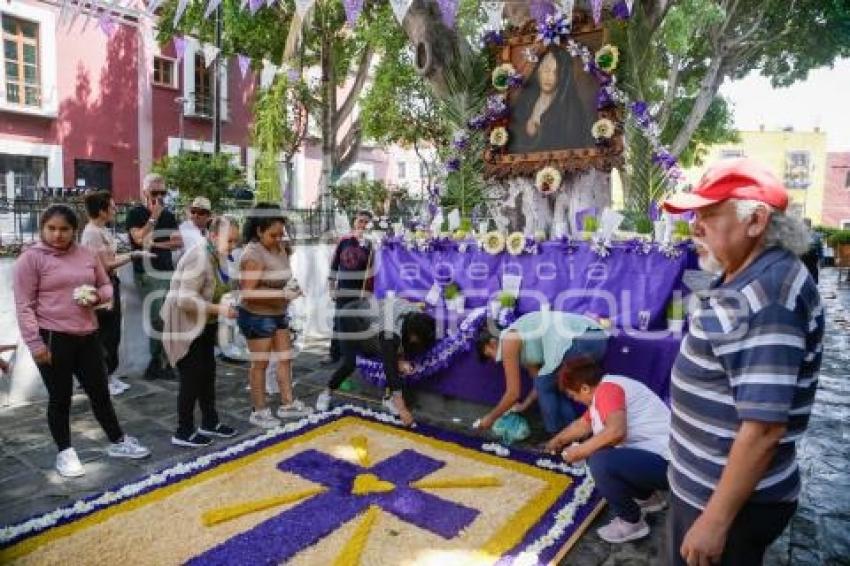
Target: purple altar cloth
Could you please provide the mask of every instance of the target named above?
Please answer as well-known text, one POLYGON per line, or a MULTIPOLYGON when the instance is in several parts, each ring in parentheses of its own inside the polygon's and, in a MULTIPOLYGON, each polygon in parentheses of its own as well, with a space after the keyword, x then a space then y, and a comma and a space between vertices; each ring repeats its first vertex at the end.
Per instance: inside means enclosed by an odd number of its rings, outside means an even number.
POLYGON ((453 282, 457 283, 466 299, 467 309, 486 305, 502 289, 502 274, 522 275, 522 287, 517 309, 519 314, 539 310, 542 303, 549 303, 553 310, 581 313, 590 312, 610 319, 616 328, 639 328, 640 311, 649 311, 649 330, 666 328, 666 305, 673 293, 684 289, 681 282, 684 270, 696 267, 695 255, 685 243, 678 248, 684 252, 676 257, 667 257, 654 246, 649 253, 640 252, 640 246, 633 243, 614 243, 607 258, 598 256, 587 242, 545 242, 539 245, 539 253, 514 256, 505 253, 490 255, 470 243, 466 252, 459 252, 457 242, 437 241, 426 251, 410 250, 397 240, 387 240, 380 250, 376 261, 375 294, 381 299, 390 289, 400 296, 422 301, 434 284, 443 285, 453 282))
MULTIPOLYGON (((665 402, 669 402, 670 371, 679 349, 680 339, 665 330, 654 333, 635 333, 633 337, 622 332, 610 338, 604 364, 606 372, 631 377, 643 383, 661 397, 665 402)), ((500 399, 504 391, 504 375, 500 364, 479 362, 476 352, 472 351, 459 354, 452 366, 418 382, 416 387, 454 397, 487 405, 495 405, 500 399)), ((523 395, 530 391, 532 384, 531 377, 524 376, 523 381, 523 395)))

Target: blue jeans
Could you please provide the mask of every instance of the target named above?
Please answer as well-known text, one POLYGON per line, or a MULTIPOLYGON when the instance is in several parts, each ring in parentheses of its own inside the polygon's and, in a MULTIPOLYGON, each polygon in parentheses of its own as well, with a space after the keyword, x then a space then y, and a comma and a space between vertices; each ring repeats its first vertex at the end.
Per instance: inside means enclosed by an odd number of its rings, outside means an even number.
POLYGON ((286 330, 288 327, 288 319, 286 315, 264 315, 252 313, 240 307, 238 310, 237 321, 237 325, 245 338, 248 340, 272 338, 278 330, 286 330))
MULTIPOLYGON (((556 434, 571 423, 576 417, 575 408, 567 396, 560 392, 558 385, 558 369, 551 374, 539 375, 534 380, 534 385, 538 395, 538 401, 543 419, 544 427, 549 434, 556 434)), ((562 359, 563 362, 581 355, 589 356, 595 360, 601 362, 607 347, 607 335, 602 331, 592 330, 574 338, 571 346, 565 353, 562 359)))
POLYGON ((615 448, 607 447, 594 452, 588 459, 588 465, 595 484, 601 495, 607 500, 616 516, 630 523, 635 523, 641 519, 641 509, 634 499, 647 499, 655 490, 668 490, 667 475, 668 462, 658 454, 645 450, 630 448, 615 448))

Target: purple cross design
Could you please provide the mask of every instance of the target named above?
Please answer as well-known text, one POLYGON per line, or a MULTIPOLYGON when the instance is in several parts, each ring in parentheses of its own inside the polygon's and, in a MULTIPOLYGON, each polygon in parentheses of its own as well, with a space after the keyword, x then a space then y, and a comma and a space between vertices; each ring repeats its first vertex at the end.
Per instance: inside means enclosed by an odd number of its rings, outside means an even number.
POLYGON ((443 499, 409 486, 411 482, 417 481, 443 467, 445 463, 407 449, 369 468, 365 468, 315 450, 307 450, 279 463, 277 467, 282 471, 294 473, 310 481, 325 486, 327 490, 281 513, 189 560, 188 564, 204 565, 240 562, 255 564, 279 564, 327 536, 371 505, 375 505, 403 520, 447 539, 455 537, 477 517, 479 511, 443 499), (363 473, 370 473, 385 481, 391 482, 395 487, 392 491, 353 495, 351 491, 356 477, 363 473))

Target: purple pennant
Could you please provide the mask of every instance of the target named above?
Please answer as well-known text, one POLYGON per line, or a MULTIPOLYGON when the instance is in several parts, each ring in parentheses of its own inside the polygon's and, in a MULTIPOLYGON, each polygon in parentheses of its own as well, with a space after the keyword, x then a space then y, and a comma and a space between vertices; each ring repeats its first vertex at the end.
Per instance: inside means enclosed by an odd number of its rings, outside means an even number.
POLYGON ((656 202, 652 201, 649 205, 648 210, 648 218, 654 222, 661 219, 661 210, 656 202))
POLYGON ((243 79, 245 78, 248 71, 250 67, 251 61, 250 57, 242 54, 238 54, 237 57, 238 65, 243 79))
POLYGON ((315 450, 306 450, 278 463, 277 468, 283 472, 295 474, 328 489, 324 493, 314 496, 197 556, 187 562, 193 565, 223 565, 237 562, 249 555, 255 563, 284 563, 293 556, 329 535, 373 504, 403 520, 447 539, 454 538, 478 516, 478 511, 413 488, 409 484, 442 468, 446 464, 407 448, 370 468, 364 468, 315 450), (354 495, 350 493, 357 474, 373 473, 382 480, 394 483, 393 491, 354 495))
POLYGON ((260 8, 264 4, 265 0, 249 0, 249 11, 253 16, 260 8))
POLYGON ((601 21, 602 7, 602 0, 591 0, 592 11, 593 19, 594 23, 598 26, 601 21))
POLYGON ((459 0, 438 0, 438 5, 440 9, 442 21, 449 29, 454 29, 455 26, 457 13, 459 5, 459 0))
POLYGON ((629 6, 625 0, 619 0, 612 8, 612 14, 615 18, 619 20, 624 21, 629 19, 631 15, 629 6))
POLYGON ((347 23, 351 28, 355 27, 358 19, 363 7, 364 0, 343 0, 343 6, 345 11, 347 23))
POLYGON ((584 218, 590 216, 596 216, 598 212, 597 207, 590 207, 577 211, 575 217, 576 229, 580 231, 583 230, 584 218))
POLYGON ((546 0, 531 0, 529 4, 529 12, 531 16, 539 25, 543 24, 548 16, 554 14, 555 10, 551 3, 546 0))
POLYGON ((182 36, 174 36, 173 40, 173 44, 175 52, 176 57, 178 61, 182 59, 185 53, 187 45, 187 39, 182 36))

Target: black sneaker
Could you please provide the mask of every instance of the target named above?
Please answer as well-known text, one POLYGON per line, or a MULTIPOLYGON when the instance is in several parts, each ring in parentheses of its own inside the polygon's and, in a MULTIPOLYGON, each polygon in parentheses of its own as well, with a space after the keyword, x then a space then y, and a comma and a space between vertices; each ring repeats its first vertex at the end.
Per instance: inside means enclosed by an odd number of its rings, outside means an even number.
POLYGON ((187 447, 192 447, 192 448, 208 446, 212 443, 212 439, 198 432, 194 432, 187 435, 178 433, 171 437, 171 443, 176 446, 187 447))
POLYGON ((237 433, 236 429, 224 424, 219 423, 214 427, 208 428, 202 427, 198 428, 198 432, 204 435, 225 438, 229 438, 234 437, 237 433))

